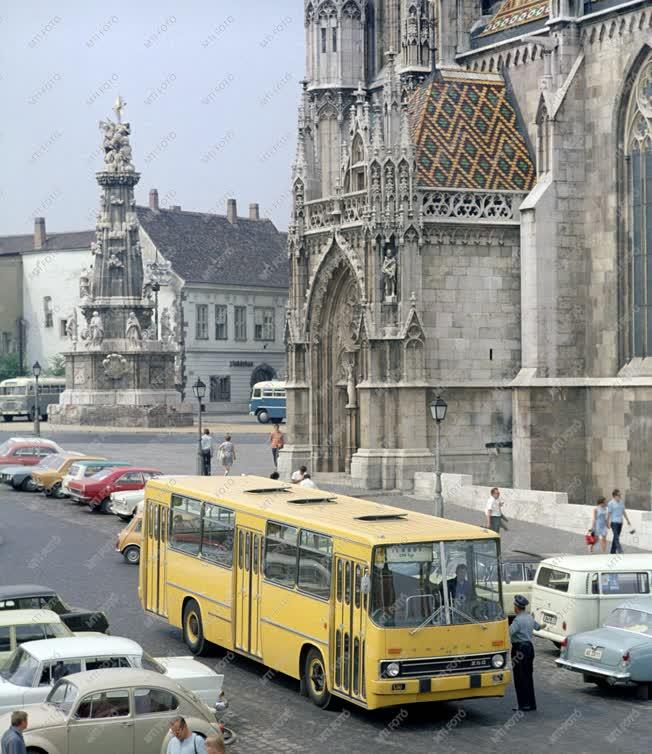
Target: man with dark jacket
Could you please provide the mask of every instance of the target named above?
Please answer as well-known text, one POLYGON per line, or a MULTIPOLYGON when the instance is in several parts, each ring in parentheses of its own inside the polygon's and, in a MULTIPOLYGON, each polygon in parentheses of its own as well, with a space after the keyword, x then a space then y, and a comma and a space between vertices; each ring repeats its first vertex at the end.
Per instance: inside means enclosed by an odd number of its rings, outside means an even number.
POLYGON ((11 726, 3 735, 1 741, 1 754, 26 754, 26 748, 23 737, 23 731, 28 727, 28 714, 24 711, 18 710, 11 713, 11 726))

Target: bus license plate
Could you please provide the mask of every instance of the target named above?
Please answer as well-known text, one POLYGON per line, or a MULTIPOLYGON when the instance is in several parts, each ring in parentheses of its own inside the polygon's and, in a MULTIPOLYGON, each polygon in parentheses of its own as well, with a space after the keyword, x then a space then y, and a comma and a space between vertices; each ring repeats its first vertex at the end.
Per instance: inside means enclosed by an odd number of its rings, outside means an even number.
POLYGON ((596 660, 600 660, 602 656, 602 649, 586 648, 584 653, 585 657, 596 660))
POLYGON ((557 621, 557 616, 544 613, 543 612, 542 617, 543 622, 549 625, 556 625, 557 621))

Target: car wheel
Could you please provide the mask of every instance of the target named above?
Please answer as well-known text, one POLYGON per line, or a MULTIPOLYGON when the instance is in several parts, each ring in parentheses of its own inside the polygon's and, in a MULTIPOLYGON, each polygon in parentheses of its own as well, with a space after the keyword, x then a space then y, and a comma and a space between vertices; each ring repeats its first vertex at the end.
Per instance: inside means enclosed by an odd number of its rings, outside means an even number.
POLYGON ((35 485, 31 477, 26 477, 19 486, 22 491, 35 491, 35 485))
POLYGON ((185 607, 183 615, 183 637, 186 644, 194 655, 201 655, 206 652, 207 644, 204 636, 201 612, 198 603, 194 600, 190 600, 185 607))
POLYGON ((138 564, 140 560, 140 547, 133 545, 131 545, 126 547, 122 554, 125 560, 130 564, 138 564))
POLYGON ((313 648, 307 654, 305 665, 305 684, 309 696, 315 705, 323 709, 327 708, 331 702, 332 697, 328 689, 327 680, 327 676, 323 659, 321 653, 317 650, 313 648))
POLYGON ((52 496, 58 499, 62 499, 66 497, 65 493, 62 490, 61 482, 57 482, 52 488, 51 492, 52 496))
POLYGON ((3 415, 3 421, 6 422, 12 422, 14 417, 12 416, 14 415, 3 415))
POLYGON ((257 414, 257 418, 260 423, 264 424, 268 423, 270 418, 268 412, 264 410, 262 410, 257 414))
POLYGON ((99 504, 95 509, 99 512, 105 514, 109 512, 110 498, 106 496, 99 504))
POLYGON ((233 730, 222 724, 219 725, 222 730, 223 739, 226 746, 230 745, 234 743, 237 737, 233 730))
POLYGON ((129 522, 133 517, 133 514, 129 515, 130 514, 117 514, 119 519, 125 522, 129 522))

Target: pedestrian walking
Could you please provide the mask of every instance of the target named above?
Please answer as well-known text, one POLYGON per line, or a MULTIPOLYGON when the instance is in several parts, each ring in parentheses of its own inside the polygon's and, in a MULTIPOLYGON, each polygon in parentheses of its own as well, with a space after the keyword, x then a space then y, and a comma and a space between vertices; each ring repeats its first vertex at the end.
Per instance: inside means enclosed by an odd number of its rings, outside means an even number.
POLYGON ((592 536, 594 541, 590 542, 587 541, 589 554, 593 552, 596 541, 599 543, 600 551, 606 553, 606 543, 608 531, 607 522, 607 518, 608 512, 606 499, 603 497, 599 497, 594 508, 591 528, 588 536, 592 536))
POLYGON ((279 424, 274 424, 274 428, 269 437, 269 438, 275 470, 278 468, 278 452, 284 447, 285 439, 283 433, 281 432, 279 424))
POLYGON ((171 737, 168 743, 167 754, 206 754, 204 739, 192 732, 189 728, 185 720, 181 715, 172 720, 169 726, 171 737))
POLYGON ((490 490, 490 496, 486 504, 485 510, 486 524, 487 528, 491 529, 499 534, 502 523, 502 514, 503 502, 500 496, 500 492, 499 488, 495 487, 490 490))
POLYGON ((202 460, 202 475, 211 476, 211 462, 213 454, 213 439, 208 428, 205 428, 200 440, 202 460))
POLYGON ((534 650, 532 640, 533 630, 540 630, 541 626, 526 610, 529 601, 522 595, 516 595, 514 599, 514 610, 516 615, 509 628, 511 644, 512 671, 517 700, 517 706, 513 711, 536 711, 536 701, 533 682, 533 674, 534 650))
POLYGON ((614 489, 612 493, 612 497, 607 506, 607 527, 612 529, 612 542, 610 552, 611 554, 624 552, 620 541, 623 523, 623 518, 631 528, 631 523, 627 515, 625 508, 625 504, 618 489, 614 489))
POLYGON ((205 742, 205 746, 206 754, 226 754, 226 751, 224 743, 223 737, 213 734, 207 736, 205 742))
POLYGON ((299 482, 299 486, 304 487, 316 489, 318 487, 315 483, 311 478, 310 474, 306 471, 303 475, 303 479, 299 482))
POLYGON ((224 469, 224 475, 229 475, 232 466, 237 459, 235 448, 231 440, 231 435, 227 434, 224 441, 220 445, 218 449, 220 460, 224 469))
POLYGON ((26 754, 26 747, 24 742, 23 733, 28 726, 28 716, 27 712, 20 710, 12 711, 10 722, 11 726, 3 735, 1 741, 1 754, 26 754))
POLYGON ((304 476, 307 472, 307 467, 302 465, 300 468, 294 471, 291 476, 291 482, 294 484, 299 484, 303 480, 304 476))

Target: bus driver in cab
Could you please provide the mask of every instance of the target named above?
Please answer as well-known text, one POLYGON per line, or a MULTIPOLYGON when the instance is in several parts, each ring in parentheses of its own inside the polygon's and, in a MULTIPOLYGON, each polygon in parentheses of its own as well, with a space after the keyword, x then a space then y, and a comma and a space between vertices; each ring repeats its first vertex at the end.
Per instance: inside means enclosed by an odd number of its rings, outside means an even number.
POLYGON ((468 569, 465 564, 461 563, 456 566, 455 576, 447 581, 448 592, 451 599, 459 602, 463 602, 472 596, 472 589, 471 584, 468 578, 468 569))

